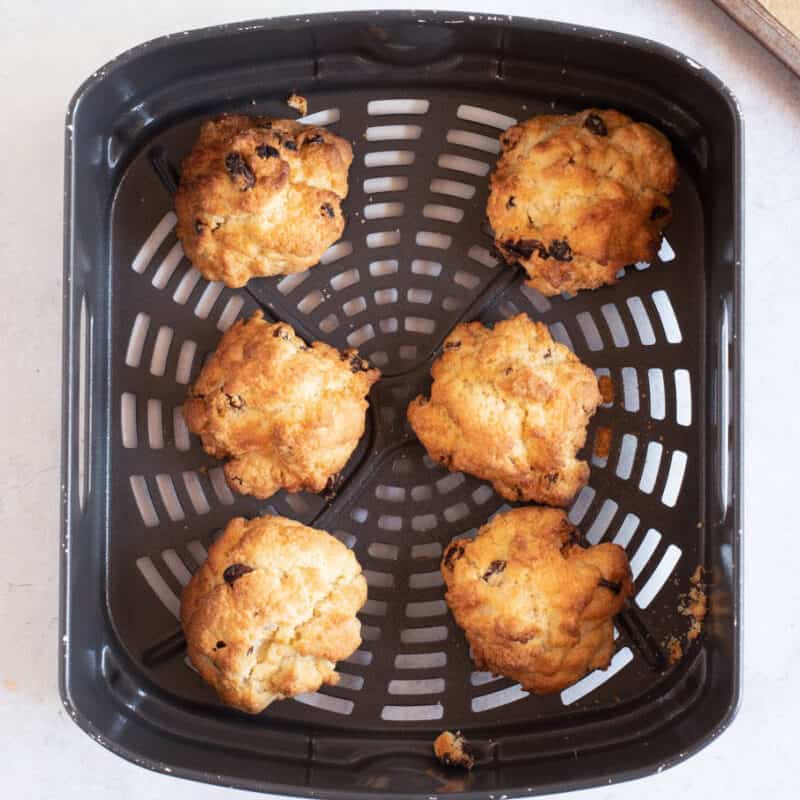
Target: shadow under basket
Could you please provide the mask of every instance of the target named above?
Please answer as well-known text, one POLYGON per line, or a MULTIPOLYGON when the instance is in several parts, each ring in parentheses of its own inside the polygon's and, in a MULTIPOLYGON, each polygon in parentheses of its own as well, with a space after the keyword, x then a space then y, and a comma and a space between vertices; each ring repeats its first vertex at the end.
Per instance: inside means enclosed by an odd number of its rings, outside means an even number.
POLYGON ((289 18, 189 32, 139 46, 97 72, 77 91, 68 115, 66 153, 61 693, 69 714, 99 743, 144 767, 198 780, 274 793, 337 798, 512 797, 614 782, 662 770, 701 748, 729 724, 736 710, 740 679, 740 581, 741 141, 736 102, 716 78, 688 58, 652 42, 573 26, 479 15, 386 12, 289 18), (429 365, 451 328, 465 318, 491 323, 521 312, 541 321, 614 388, 591 422, 584 456, 592 461, 591 480, 569 511, 591 542, 616 541, 627 549, 638 585, 631 612, 617 621, 617 648, 610 667, 553 696, 530 696, 512 681, 473 670, 464 637, 447 611, 438 566, 443 548, 451 538, 475 530, 505 505, 487 484, 431 463, 404 421, 408 401, 429 388, 429 365), (485 219, 487 184, 503 128, 534 114, 571 112, 588 106, 615 107, 667 133, 681 165, 673 221, 654 263, 630 265, 615 286, 548 300, 524 285, 521 269, 497 262, 485 219), (354 549, 369 582, 361 648, 341 666, 342 682, 250 716, 223 707, 186 661, 177 621, 180 591, 230 517, 279 513, 331 531, 354 549), (367 430, 333 497, 280 493, 266 502, 231 494, 219 467, 187 432, 180 409, 190 383, 226 328, 261 307, 269 319, 288 321, 304 338, 357 349, 385 373, 371 391, 367 430), (293 276, 253 280, 240 291, 205 281, 186 260, 176 238, 172 199, 178 168, 206 117, 229 111, 296 117, 284 100, 293 91, 309 98, 309 121, 325 125, 354 144, 346 231, 315 268, 293 276), (431 742, 443 729, 462 730, 474 746, 477 764, 470 773, 437 764, 431 742), (677 611, 698 565, 705 569, 709 609, 699 638, 687 640, 689 620, 677 611), (683 657, 671 664, 665 651, 671 636, 682 640, 683 657))

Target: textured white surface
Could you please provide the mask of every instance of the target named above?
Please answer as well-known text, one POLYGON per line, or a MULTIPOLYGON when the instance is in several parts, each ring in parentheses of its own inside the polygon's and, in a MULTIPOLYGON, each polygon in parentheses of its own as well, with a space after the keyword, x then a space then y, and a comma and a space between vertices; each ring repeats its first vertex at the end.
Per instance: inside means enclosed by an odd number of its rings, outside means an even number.
MULTIPOLYGON (((121 760, 98 746, 69 720, 58 701, 56 674, 58 594, 58 458, 60 387, 63 119, 69 97, 87 75, 123 50, 158 35, 227 21, 325 10, 326 3, 193 0, 192 4, 142 0, 73 4, 0 0, 0 219, 0 295, 3 299, 2 373, 7 390, 0 419, 0 521, 0 564, 0 737, 3 797, 25 800, 36 798, 130 798, 199 800, 253 796, 155 775, 121 760)), ((800 392, 800 359, 797 346, 797 299, 800 295, 800 82, 707 0, 561 0, 549 2, 494 0, 493 12, 536 16, 614 29, 660 40, 710 68, 731 87, 741 103, 746 123, 746 436, 745 495, 746 649, 743 705, 732 728, 700 754, 675 768, 642 781, 584 792, 580 798, 752 797, 788 798, 800 796, 800 773, 792 755, 800 709, 800 631, 798 627, 800 540, 794 504, 800 427, 796 398, 800 392)), ((438 1, 438 7, 486 11, 486 3, 438 1)), ((347 3, 350 8, 403 7, 402 1, 347 3)))

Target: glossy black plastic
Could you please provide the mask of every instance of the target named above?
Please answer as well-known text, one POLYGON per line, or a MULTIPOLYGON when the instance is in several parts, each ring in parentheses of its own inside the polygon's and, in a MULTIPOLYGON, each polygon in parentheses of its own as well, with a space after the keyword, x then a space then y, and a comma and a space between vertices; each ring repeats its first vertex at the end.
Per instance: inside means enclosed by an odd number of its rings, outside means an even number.
POLYGON ((735 101, 715 77, 684 56, 654 43, 601 31, 507 17, 425 12, 379 12, 284 18, 182 33, 139 46, 96 72, 76 93, 68 113, 66 146, 61 693, 68 712, 92 737, 116 753, 149 768, 203 781, 275 793, 338 798, 512 797, 603 784, 648 774, 688 757, 725 729, 736 712, 740 679, 741 562, 741 125, 735 101), (464 639, 442 607, 437 547, 484 522, 503 502, 471 477, 454 486, 447 473, 427 462, 403 419, 408 399, 427 388, 429 362, 453 325, 465 318, 492 322, 520 311, 554 325, 586 363, 611 375, 617 395, 591 422, 587 458, 598 427, 613 430, 610 455, 594 459, 591 487, 572 511, 585 531, 624 538, 634 559, 641 553, 640 591, 672 546, 681 552, 674 569, 653 601, 620 623, 619 647, 632 655, 616 675, 579 700, 514 696, 513 682, 473 675, 464 639), (208 542, 230 516, 276 511, 345 535, 372 578, 361 662, 343 664, 351 683, 323 691, 337 710, 291 701, 252 718, 224 708, 185 663, 174 611, 148 585, 141 567, 149 562, 174 598, 194 564, 188 544, 208 542), (491 166, 498 127, 476 120, 466 105, 513 117, 592 106, 612 106, 656 125, 670 137, 682 169, 668 238, 676 257, 643 268, 630 267, 618 285, 546 302, 523 289, 520 270, 493 262, 484 219, 486 175, 452 168, 448 154, 491 166), (243 300, 239 316, 259 308, 294 325, 300 334, 342 347, 357 333, 362 355, 379 358, 385 377, 373 388, 367 433, 332 498, 277 495, 268 504, 240 498, 229 504, 206 473, 216 465, 193 440, 182 450, 172 415, 186 393, 179 375, 182 342, 196 343, 191 378, 220 336, 218 317, 234 295, 243 300), (351 253, 313 269, 295 286, 271 279, 252 281, 245 294, 191 283, 168 218, 176 171, 205 117, 230 110, 294 116, 282 100, 293 90, 308 97, 311 111, 339 109, 331 129, 353 141, 355 155, 346 210, 351 253), (703 632, 674 667, 664 666, 664 643, 688 625, 676 609, 698 564, 707 569, 709 612, 703 632), (477 768, 468 774, 437 765, 431 758, 431 739, 444 728, 464 730, 477 751, 477 768), (428 100, 424 114, 369 115, 369 101, 402 98, 428 100), (676 504, 665 502, 670 461, 677 450, 687 458, 676 504), (157 521, 146 525, 132 493, 131 476, 142 477, 157 521), (365 164, 366 152, 413 152, 413 161, 382 168, 365 164), (418 125, 412 139, 376 140, 367 126, 418 125), (138 363, 128 352, 135 320, 142 312, 150 320, 138 363), (123 395, 134 396, 136 441, 122 435, 123 395), (472 188, 470 197, 442 195, 429 182, 452 179, 472 188), (620 464, 625 433, 640 443, 626 479, 620 464), (371 216, 363 207, 383 202, 403 203, 397 218, 371 216), (661 448, 652 488, 643 474, 650 442, 661 448), (660 326, 662 295, 667 295, 681 333, 660 326), (182 476, 196 474, 209 508, 198 508, 182 476), (677 369, 691 386, 690 410, 679 411, 677 369), (436 653, 427 667, 406 669, 400 656, 436 653), (404 179, 377 195, 363 181, 388 176, 404 179), (629 397, 623 390, 623 369, 637 370, 639 388, 629 397), (484 709, 477 698, 506 689, 510 700, 484 709), (400 241, 375 247, 368 235, 396 229, 400 241), (171 330, 165 363, 154 356, 162 327, 171 330), (182 514, 171 514, 161 489, 171 482, 182 514), (166 233, 145 257, 141 246, 161 224, 166 233), (460 210, 460 220, 437 218, 436 204, 460 210))

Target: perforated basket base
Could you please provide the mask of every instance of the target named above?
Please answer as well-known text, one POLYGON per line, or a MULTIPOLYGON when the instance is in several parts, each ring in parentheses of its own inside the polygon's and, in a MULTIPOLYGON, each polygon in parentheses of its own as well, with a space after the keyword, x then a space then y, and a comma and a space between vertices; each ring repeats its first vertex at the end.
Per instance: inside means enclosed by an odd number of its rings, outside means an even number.
POLYGON ((738 685, 738 461, 738 346, 730 346, 738 326, 738 124, 729 100, 712 77, 648 42, 623 46, 613 37, 549 25, 463 18, 458 26, 393 14, 200 32, 131 53, 76 95, 68 177, 76 223, 67 240, 66 533, 72 548, 66 561, 65 695, 72 712, 115 750, 153 766, 208 780, 276 791, 318 794, 481 792, 529 793, 638 774, 684 756, 720 729, 733 711, 738 685), (446 334, 463 318, 491 323, 521 312, 548 323, 553 335, 614 385, 615 395, 593 418, 584 456, 592 460, 592 478, 569 512, 591 541, 616 541, 628 550, 637 584, 634 623, 621 624, 612 665, 554 696, 531 697, 510 680, 474 671, 465 641, 446 609, 438 563, 448 540, 475 530, 505 505, 488 484, 432 464, 404 421, 407 403, 428 387, 430 362, 446 334), (485 224, 486 179, 499 150, 498 133, 514 121, 542 112, 570 112, 589 105, 614 106, 661 127, 671 138, 681 165, 673 223, 656 262, 629 266, 617 286, 549 300, 524 286, 521 270, 496 262, 485 224), (332 531, 354 549, 369 581, 362 648, 342 665, 339 686, 281 703, 253 719, 224 708, 185 661, 177 624, 180 588, 203 559, 209 542, 232 516, 279 513, 332 531), (292 324, 301 336, 356 348, 385 372, 371 393, 368 429, 333 499, 280 493, 266 503, 230 494, 219 467, 187 432, 179 411, 189 385, 227 327, 258 309, 292 324), (292 89, 307 95, 312 117, 354 143, 345 234, 316 267, 297 276, 252 281, 244 291, 207 283, 187 261, 176 239, 169 189, 204 117, 228 110, 293 117, 282 99, 292 89), (664 641, 688 628, 676 609, 698 564, 710 571, 711 624, 674 667, 657 660, 664 641), (431 740, 442 729, 462 729, 476 745, 479 766, 469 777, 438 766, 430 758, 431 740), (592 457, 599 428, 611 430, 610 453, 592 457), (126 79, 136 88, 119 108, 110 101, 126 79), (670 95, 680 75, 682 99, 670 95))

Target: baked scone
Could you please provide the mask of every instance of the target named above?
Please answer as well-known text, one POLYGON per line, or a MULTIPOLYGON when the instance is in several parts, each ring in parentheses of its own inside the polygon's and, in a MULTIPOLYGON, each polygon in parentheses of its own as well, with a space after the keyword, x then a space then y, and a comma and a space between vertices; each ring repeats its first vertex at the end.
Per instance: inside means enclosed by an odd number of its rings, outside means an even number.
POLYGON ((367 599, 367 585, 355 556, 346 546, 327 533, 279 516, 267 516, 249 520, 237 517, 229 522, 221 536, 211 545, 207 559, 183 590, 181 601, 181 620, 191 662, 225 703, 252 714, 261 711, 274 701, 317 690, 322 684, 337 684, 336 662, 350 656, 361 644, 360 625, 356 615, 367 599))
POLYGON ((228 482, 235 491, 265 499, 280 489, 319 492, 344 467, 365 429, 366 394, 381 374, 353 350, 341 352, 320 341, 307 346, 286 323, 268 324, 259 310, 247 321, 238 321, 224 335, 190 390, 182 410, 189 430, 199 435, 206 452, 219 459, 230 458, 224 468, 228 482))
POLYGON ((588 481, 589 464, 574 457, 585 441, 588 421, 601 401, 596 376, 566 347, 553 341, 546 326, 521 314, 490 329, 477 322, 459 324, 445 340, 443 353, 432 365, 433 382, 430 400, 418 395, 408 408, 409 423, 431 457, 453 471, 463 471, 492 482, 497 493, 512 501, 528 500, 555 506, 566 506, 588 481))
POLYGON ((187 257, 207 279, 241 288, 252 277, 296 273, 317 264, 323 252, 341 236, 345 222, 339 203, 348 193, 348 172, 353 153, 350 143, 321 127, 307 126, 291 120, 231 115, 204 122, 196 145, 183 162, 181 178, 175 199, 177 233, 187 257))
POLYGON ((434 753, 441 763, 447 766, 461 766, 467 769, 472 769, 475 760, 466 738, 458 730, 455 734, 449 731, 443 731, 434 741, 434 753))
POLYGON ((447 588, 446 599, 458 625, 464 630, 477 668, 517 680, 525 690, 537 693, 557 692, 570 685, 592 670, 607 668, 614 650, 612 617, 620 611, 634 590, 626 552, 616 544, 604 543, 588 548, 562 510, 540 507, 522 507, 500 514, 480 529, 475 540, 455 540, 445 549, 441 569, 447 588))
POLYGON ((548 115, 532 118, 508 129, 501 136, 502 154, 491 177, 487 213, 497 248, 507 261, 522 263, 530 278, 528 284, 546 296, 614 283, 619 269, 635 262, 654 259, 664 230, 672 215, 669 197, 677 181, 677 166, 668 139, 647 123, 638 123, 618 111, 591 109, 572 115, 548 115))

